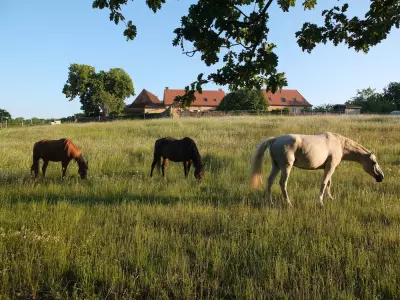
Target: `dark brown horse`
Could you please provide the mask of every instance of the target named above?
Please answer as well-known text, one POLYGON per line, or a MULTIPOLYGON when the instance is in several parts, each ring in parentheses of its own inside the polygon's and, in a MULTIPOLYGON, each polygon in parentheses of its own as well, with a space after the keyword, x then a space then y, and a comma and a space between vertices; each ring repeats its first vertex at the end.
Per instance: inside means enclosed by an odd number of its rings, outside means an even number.
POLYGON ((61 162, 62 166, 62 177, 65 177, 66 172, 69 162, 73 159, 77 162, 78 166, 78 172, 83 180, 87 177, 88 163, 86 162, 77 146, 73 144, 71 140, 67 138, 64 138, 59 140, 42 140, 34 144, 33 151, 33 163, 31 167, 31 173, 35 173, 35 178, 37 178, 39 171, 39 160, 43 159, 43 164, 42 168, 43 178, 45 175, 49 160, 50 161, 61 162))
POLYGON ((165 167, 169 160, 176 162, 183 162, 185 176, 187 179, 190 169, 192 162, 195 168, 194 173, 195 178, 200 182, 201 182, 204 176, 204 166, 201 161, 201 157, 199 152, 195 143, 191 138, 187 137, 179 140, 169 137, 159 139, 155 142, 154 151, 154 159, 152 163, 150 176, 152 177, 154 168, 157 163, 158 168, 160 167, 161 157, 163 161, 161 165, 162 167, 162 174, 165 178, 165 167))

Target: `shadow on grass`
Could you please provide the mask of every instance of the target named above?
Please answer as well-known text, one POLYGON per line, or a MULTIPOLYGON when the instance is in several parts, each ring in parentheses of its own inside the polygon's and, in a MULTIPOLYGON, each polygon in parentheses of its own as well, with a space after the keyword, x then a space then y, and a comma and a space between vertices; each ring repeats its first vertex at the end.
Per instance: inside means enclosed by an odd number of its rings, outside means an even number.
POLYGON ((391 162, 391 164, 396 166, 400 166, 400 160, 396 160, 396 161, 391 162))
MULTIPOLYGON (((151 205, 174 205, 179 203, 183 204, 187 203, 205 205, 228 207, 239 204, 245 205, 257 209, 286 209, 288 208, 286 203, 280 194, 273 193, 273 204, 265 200, 265 190, 256 191, 248 190, 233 190, 228 186, 210 183, 206 182, 199 184, 192 178, 185 179, 182 173, 182 178, 176 179, 184 184, 191 181, 186 187, 191 190, 183 195, 173 195, 169 194, 169 179, 163 180, 160 174, 156 174, 151 180, 149 175, 142 172, 133 171, 131 172, 123 172, 112 179, 117 181, 120 179, 125 182, 118 191, 106 191, 102 192, 98 190, 89 190, 103 184, 102 180, 98 178, 82 180, 77 176, 68 176, 65 178, 51 176, 44 178, 40 177, 36 180, 32 177, 28 175, 11 174, 0 178, 0 188, 12 189, 17 188, 22 185, 26 185, 26 190, 22 193, 11 193, 7 197, 11 203, 16 202, 22 202, 29 203, 46 201, 51 204, 56 204, 59 202, 66 201, 73 204, 104 205, 114 205, 128 202, 151 205), (126 180, 139 181, 143 184, 152 185, 153 190, 144 191, 132 191, 131 184, 126 180), (61 190, 53 191, 54 186, 61 187, 61 190)), ((175 186, 177 182, 174 180, 171 184, 175 186)))

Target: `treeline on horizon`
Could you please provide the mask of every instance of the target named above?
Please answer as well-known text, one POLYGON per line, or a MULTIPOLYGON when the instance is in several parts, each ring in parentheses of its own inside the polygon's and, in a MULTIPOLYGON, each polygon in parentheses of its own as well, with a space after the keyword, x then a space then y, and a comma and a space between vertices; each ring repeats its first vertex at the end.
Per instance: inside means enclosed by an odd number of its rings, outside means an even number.
MULTIPOLYGON (((389 113, 396 110, 400 110, 400 82, 390 82, 383 90, 380 94, 370 87, 361 90, 357 90, 357 94, 344 103, 361 107, 361 113, 389 113)), ((73 122, 79 118, 90 117, 97 117, 92 115, 88 116, 83 113, 78 113, 71 116, 56 119, 52 118, 39 118, 35 117, 28 119, 21 117, 12 118, 12 115, 7 110, 0 108, 0 122, 4 124, 6 120, 9 125, 21 125, 23 122, 26 125, 30 125, 47 124, 55 120, 59 120, 62 122, 73 122)), ((323 104, 312 108, 313 111, 334 112, 333 104, 323 104)), ((302 111, 311 111, 310 109, 305 109, 302 111)))
MULTIPOLYGON (((361 106, 361 113, 380 113, 384 114, 389 113, 396 110, 400 110, 400 82, 391 82, 383 89, 383 93, 379 93, 370 87, 361 90, 357 90, 357 95, 345 102, 345 104, 350 105, 361 106)), ((333 112, 334 110, 332 104, 324 104, 322 105, 313 107, 313 111, 320 111, 333 112)))

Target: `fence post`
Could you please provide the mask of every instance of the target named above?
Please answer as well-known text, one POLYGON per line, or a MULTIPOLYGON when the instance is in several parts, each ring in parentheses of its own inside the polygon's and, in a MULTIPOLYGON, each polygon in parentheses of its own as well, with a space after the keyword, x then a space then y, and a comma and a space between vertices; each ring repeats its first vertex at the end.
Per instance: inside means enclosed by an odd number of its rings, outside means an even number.
POLYGON ((23 119, 21 122, 21 126, 23 127, 23 119))
POLYGON ((6 129, 8 126, 8 120, 6 118, 5 127, 6 129))

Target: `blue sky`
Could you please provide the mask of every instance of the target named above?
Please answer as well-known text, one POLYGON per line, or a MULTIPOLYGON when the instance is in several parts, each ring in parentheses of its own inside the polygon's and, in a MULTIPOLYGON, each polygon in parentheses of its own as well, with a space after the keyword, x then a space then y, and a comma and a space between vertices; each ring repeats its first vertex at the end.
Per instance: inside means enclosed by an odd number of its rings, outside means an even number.
MULTIPOLYGON (((179 26, 181 16, 186 14, 188 6, 195 1, 168 0, 161 11, 156 14, 146 7, 144 0, 130 1, 124 12, 128 19, 132 19, 138 28, 138 37, 133 41, 127 42, 123 36, 123 26, 117 26, 108 20, 108 11, 92 10, 92 0, 50 0, 28 1, 2 0, 0 7, 0 107, 9 111, 13 117, 38 117, 55 118, 71 115, 80 111, 79 99, 69 102, 61 92, 67 78, 69 64, 76 63, 92 65, 98 70, 106 70, 116 67, 123 68, 133 79, 136 95, 144 88, 162 98, 164 87, 182 88, 196 78, 199 72, 209 72, 198 56, 191 58, 181 54, 180 47, 172 47, 173 29, 179 26)), ((316 10, 304 12, 301 7, 302 0, 298 0, 298 6, 288 13, 281 12, 276 6, 271 8, 269 41, 275 43, 278 47, 276 51, 279 56, 279 70, 286 72, 289 84, 288 88, 297 89, 314 105, 325 103, 341 103, 355 95, 357 89, 372 87, 380 91, 391 81, 400 81, 400 61, 397 57, 400 46, 400 31, 394 28, 387 39, 372 49, 368 54, 358 53, 344 46, 335 47, 330 44, 318 46, 311 54, 302 52, 296 42, 295 33, 305 21, 322 22, 320 14, 322 10, 320 5, 316 10)), ((361 16, 366 12, 370 1, 350 0, 352 13, 361 16)), ((323 5, 330 7, 338 4, 337 0, 325 0, 323 5)), ((218 88, 211 84, 206 88, 218 88)), ((134 99, 127 99, 128 104, 134 99)))

